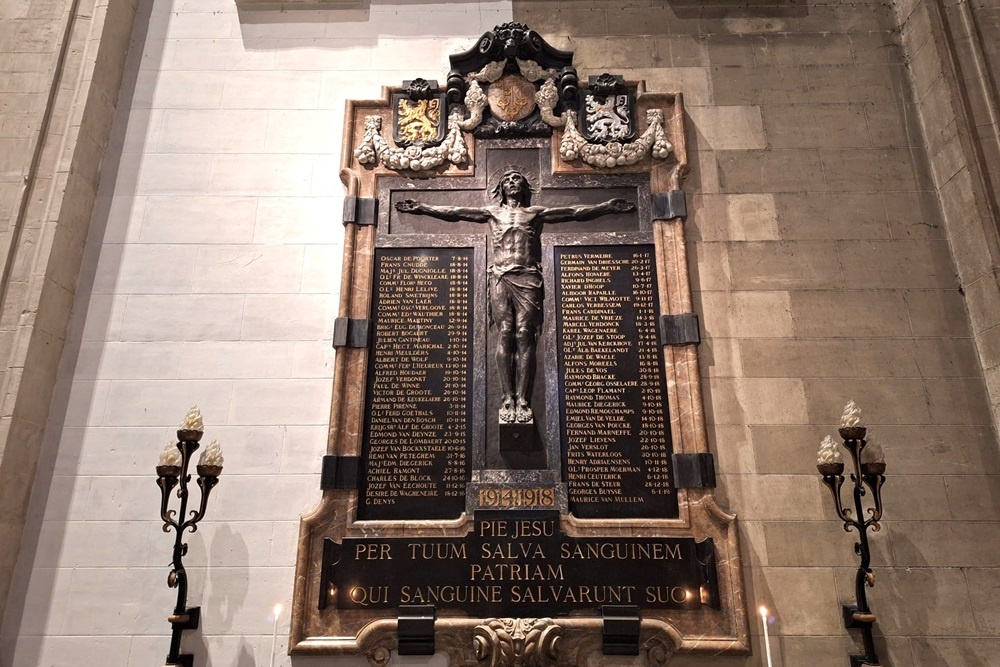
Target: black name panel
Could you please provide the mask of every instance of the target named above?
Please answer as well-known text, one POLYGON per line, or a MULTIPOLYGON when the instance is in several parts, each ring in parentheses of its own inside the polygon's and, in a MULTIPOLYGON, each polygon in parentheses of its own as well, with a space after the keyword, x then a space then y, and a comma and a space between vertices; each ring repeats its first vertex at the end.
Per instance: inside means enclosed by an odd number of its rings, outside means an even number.
POLYGON ((555 615, 577 611, 598 611, 603 604, 633 605, 649 609, 697 609, 703 606, 718 608, 718 587, 714 543, 709 539, 698 542, 692 538, 620 537, 575 538, 559 531, 559 511, 478 511, 472 532, 463 538, 343 538, 341 545, 328 538, 324 554, 324 576, 330 598, 341 609, 389 609, 404 604, 430 604, 439 609, 454 609, 481 616, 555 615))
POLYGON ((570 511, 580 518, 676 517, 678 510, 669 468, 671 454, 664 363, 656 328, 657 293, 653 245, 559 247, 555 247, 556 317, 563 462, 570 511))
POLYGON ((363 471, 359 494, 358 519, 456 519, 465 509, 465 489, 468 478, 472 430, 472 260, 473 249, 405 249, 377 249, 375 255, 373 313, 375 332, 367 376, 365 435, 363 441, 363 471))

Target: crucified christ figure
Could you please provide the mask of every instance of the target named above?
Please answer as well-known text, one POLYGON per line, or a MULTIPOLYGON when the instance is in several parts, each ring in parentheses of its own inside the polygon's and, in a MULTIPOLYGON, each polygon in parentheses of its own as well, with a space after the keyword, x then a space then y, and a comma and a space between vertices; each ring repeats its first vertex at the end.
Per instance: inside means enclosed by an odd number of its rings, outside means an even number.
POLYGON ((520 169, 512 167, 503 172, 490 194, 501 203, 480 208, 428 205, 408 199, 395 203, 398 211, 450 221, 467 221, 490 224, 494 261, 488 268, 490 318, 498 330, 496 360, 502 395, 499 419, 501 423, 531 423, 533 414, 530 404, 534 380, 537 336, 542 319, 544 291, 541 268, 541 248, 540 235, 543 223, 589 220, 608 214, 632 211, 636 205, 623 199, 613 199, 599 204, 558 207, 531 206, 530 200, 533 189, 520 169))

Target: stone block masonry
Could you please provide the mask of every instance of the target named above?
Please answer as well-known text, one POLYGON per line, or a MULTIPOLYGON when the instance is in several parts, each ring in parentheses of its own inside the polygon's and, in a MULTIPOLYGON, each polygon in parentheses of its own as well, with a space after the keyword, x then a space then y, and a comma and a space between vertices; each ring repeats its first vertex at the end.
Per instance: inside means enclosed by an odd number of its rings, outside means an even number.
MULTIPOLYGON (((104 655, 112 665, 155 665, 166 649, 166 538, 155 523, 154 455, 192 402, 201 403, 211 435, 227 445, 227 469, 204 527, 191 540, 192 599, 202 604, 205 623, 192 642, 199 664, 269 661, 272 605, 290 598, 299 515, 312 509, 326 437, 340 245, 339 129, 345 100, 376 97, 382 83, 445 75, 447 58, 498 22, 523 20, 559 47, 576 50, 582 76, 617 70, 655 90, 681 90, 689 110, 688 235, 710 437, 719 465, 719 494, 741 518, 750 603, 773 607, 772 650, 779 667, 844 665, 850 644, 836 607, 851 597, 852 540, 837 527, 813 466, 814 450, 849 397, 863 404, 891 462, 884 529, 874 540, 881 655, 892 665, 960 667, 990 663, 999 644, 994 574, 1000 459, 994 434, 998 373, 995 191, 1000 167, 996 142, 996 10, 985 3, 940 3, 936 0, 771 2, 555 1, 346 5, 322 2, 276 10, 223 0, 62 0, 0 1, 0 240, 3 281, 0 448, 0 598, 8 600, 0 638, 0 665, 76 665, 82 655, 104 655), (118 92, 130 40, 126 85, 118 92)), ((679 657, 671 665, 735 665, 746 660, 679 657)), ((287 617, 280 620, 278 666, 291 664, 282 653, 287 617)))
MULTIPOLYGON (((878 583, 870 597, 880 620, 880 654, 889 665, 919 664, 933 653, 933 664, 967 666, 996 646, 992 604, 977 591, 994 559, 980 547, 998 524, 995 423, 993 327, 998 305, 993 249, 996 224, 988 174, 1000 172, 991 143, 990 102, 980 93, 996 75, 989 57, 993 23, 984 9, 969 3, 903 2, 714 3, 638 1, 614 9, 598 2, 514 2, 514 15, 577 54, 581 77, 616 68, 658 90, 682 90, 689 115, 691 217, 686 221, 696 303, 703 329, 701 356, 709 434, 720 465, 720 489, 742 521, 750 608, 763 604, 777 611, 771 633, 776 665, 845 665, 850 644, 837 607, 852 598, 854 543, 832 520, 827 494, 815 473, 814 450, 850 397, 867 407, 876 437, 885 445, 893 476, 885 488, 886 526, 873 542, 878 583), (965 98, 975 117, 956 125, 965 98)), ((731 664, 678 657, 678 665, 731 664)))

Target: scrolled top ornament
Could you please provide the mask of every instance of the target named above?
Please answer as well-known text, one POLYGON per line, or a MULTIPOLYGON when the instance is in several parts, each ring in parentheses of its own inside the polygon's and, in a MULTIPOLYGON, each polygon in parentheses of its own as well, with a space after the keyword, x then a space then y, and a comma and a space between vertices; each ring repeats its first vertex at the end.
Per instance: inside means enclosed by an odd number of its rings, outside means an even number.
MULTIPOLYGON (((359 164, 423 173, 443 166, 467 164, 471 156, 462 133, 471 133, 482 139, 551 136, 553 128, 564 128, 558 155, 567 162, 580 161, 592 167, 607 169, 633 166, 648 157, 666 161, 674 152, 661 108, 645 109, 646 130, 638 137, 636 89, 627 85, 621 75, 606 73, 591 78, 588 89, 580 90, 572 52, 556 49, 525 24, 508 21, 483 34, 471 49, 450 56, 451 68, 440 104, 424 114, 423 107, 399 108, 398 99, 435 102, 436 82, 418 78, 404 82, 404 92, 393 95, 393 144, 381 136, 381 116, 366 116, 363 137, 353 152, 359 164), (431 140, 422 137, 433 129, 438 132, 431 140)), ((686 162, 671 174, 672 189, 678 189, 686 162)))

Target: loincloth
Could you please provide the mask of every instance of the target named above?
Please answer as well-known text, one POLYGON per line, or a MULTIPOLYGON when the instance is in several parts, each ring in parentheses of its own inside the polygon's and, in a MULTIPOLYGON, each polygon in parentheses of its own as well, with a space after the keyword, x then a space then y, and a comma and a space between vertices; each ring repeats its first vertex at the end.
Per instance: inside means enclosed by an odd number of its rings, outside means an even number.
POLYGON ((488 270, 489 274, 493 279, 493 283, 489 303, 489 321, 493 323, 493 299, 497 297, 497 292, 513 304, 516 312, 531 312, 533 317, 537 314, 540 322, 544 297, 544 287, 541 271, 538 267, 531 268, 517 265, 503 270, 491 265, 488 270))

